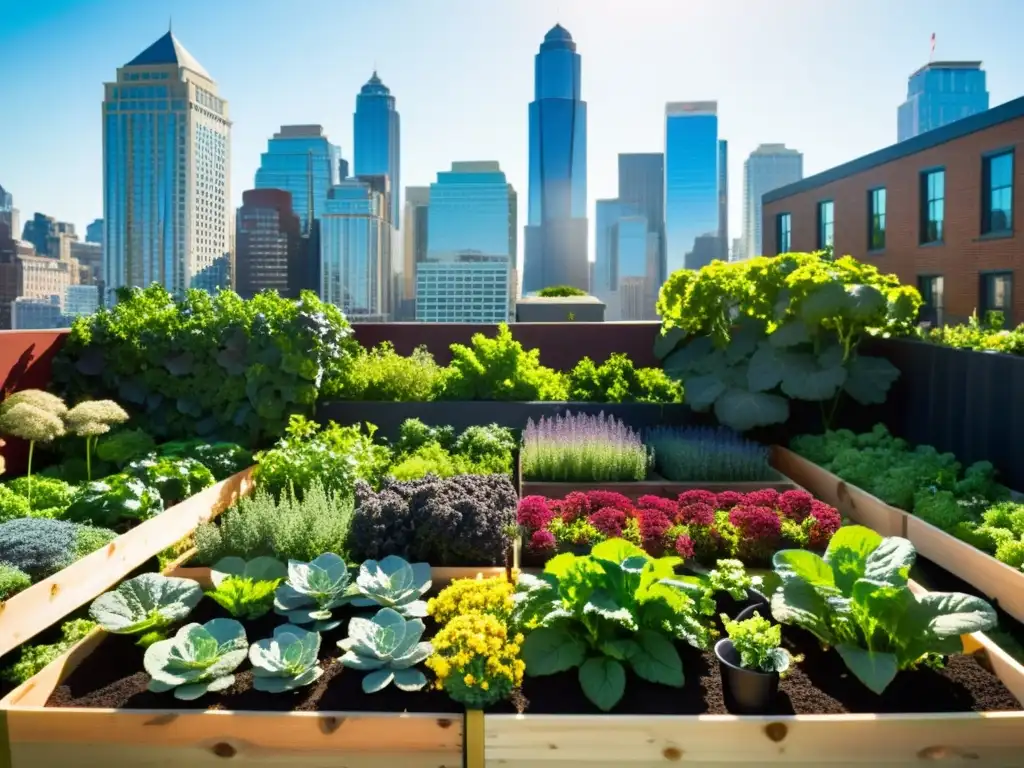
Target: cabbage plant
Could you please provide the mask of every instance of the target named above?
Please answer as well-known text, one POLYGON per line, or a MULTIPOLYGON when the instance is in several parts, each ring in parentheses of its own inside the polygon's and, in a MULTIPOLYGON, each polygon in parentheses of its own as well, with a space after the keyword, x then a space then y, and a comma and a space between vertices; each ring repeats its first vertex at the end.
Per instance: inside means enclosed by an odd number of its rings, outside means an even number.
POLYGON ((317 661, 322 638, 317 634, 289 624, 276 627, 272 638, 260 640, 253 644, 249 650, 249 659, 253 666, 255 690, 274 693, 287 691, 311 684, 321 677, 323 672, 317 661))
POLYGON ((909 573, 917 554, 910 541, 899 537, 884 537, 861 525, 841 528, 832 538, 823 558, 807 550, 777 551, 772 562, 782 585, 772 597, 771 606, 775 620, 807 629, 825 645, 834 647, 854 676, 875 693, 881 694, 900 670, 908 670, 941 657, 963 652, 961 635, 991 629, 998 622, 995 611, 985 600, 965 594, 929 592, 915 595, 908 586, 909 573))
POLYGON ((235 682, 234 670, 246 659, 248 644, 243 626, 233 619, 214 619, 204 624, 192 623, 181 628, 173 638, 156 642, 147 649, 144 658, 144 668, 152 678, 148 687, 149 691, 159 693, 173 690, 176 698, 183 700, 194 700, 207 693, 226 689, 235 682))
POLYGON ((352 617, 348 627, 349 636, 337 643, 344 652, 339 661, 345 666, 354 669, 368 671, 361 682, 364 693, 378 692, 393 682, 402 691, 415 691, 423 688, 427 681, 425 675, 413 666, 426 660, 433 651, 432 643, 421 640, 426 625, 419 618, 407 619, 392 608, 383 608, 372 618, 352 617))
POLYGON ((90 616, 101 628, 110 633, 130 635, 136 634, 144 635, 140 643, 147 644, 164 637, 166 628, 185 619, 199 602, 203 594, 199 584, 190 579, 165 576, 153 573, 146 573, 123 582, 114 590, 102 594, 93 601, 89 609, 90 616))
POLYGON ((286 617, 290 623, 298 625, 311 625, 310 629, 317 632, 328 631, 340 625, 340 620, 332 619, 332 610, 351 602, 351 580, 347 565, 341 557, 332 553, 324 553, 308 563, 294 560, 289 560, 287 581, 276 589, 274 606, 276 613, 286 617))
POLYGON ((417 563, 411 564, 401 557, 394 555, 390 555, 380 560, 368 560, 361 565, 356 580, 356 586, 360 596, 353 599, 352 604, 357 607, 378 606, 392 608, 402 615, 408 617, 424 617, 428 614, 426 600, 419 599, 430 589, 432 583, 430 567, 428 563, 417 563))
POLYGON ((258 557, 250 561, 237 557, 227 557, 218 561, 211 569, 211 580, 215 589, 205 592, 208 596, 228 611, 234 618, 255 619, 267 614, 273 606, 275 591, 287 575, 287 569, 281 562, 271 557, 258 557))

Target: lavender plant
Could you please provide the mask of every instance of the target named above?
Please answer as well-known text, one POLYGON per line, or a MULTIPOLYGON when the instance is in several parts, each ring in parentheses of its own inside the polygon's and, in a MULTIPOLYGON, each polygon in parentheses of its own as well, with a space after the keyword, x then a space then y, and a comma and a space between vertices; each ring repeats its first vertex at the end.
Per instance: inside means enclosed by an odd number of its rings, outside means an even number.
POLYGON ((765 481, 773 478, 774 474, 769 465, 768 449, 726 428, 689 428, 659 427, 647 431, 646 444, 653 450, 655 471, 671 482, 690 482, 699 481, 716 482, 765 481))
POLYGON ((543 417, 536 423, 531 419, 524 430, 521 456, 523 477, 530 480, 574 482, 639 481, 645 479, 650 463, 649 454, 638 433, 617 419, 602 412, 598 415, 576 414, 558 415, 551 419, 543 417))

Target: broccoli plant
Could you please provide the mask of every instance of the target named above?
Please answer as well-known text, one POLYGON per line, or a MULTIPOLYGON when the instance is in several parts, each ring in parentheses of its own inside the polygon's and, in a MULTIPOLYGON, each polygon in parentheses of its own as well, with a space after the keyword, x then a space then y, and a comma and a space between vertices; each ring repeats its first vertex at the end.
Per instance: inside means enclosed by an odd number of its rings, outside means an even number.
POLYGON ((288 624, 276 627, 272 638, 258 641, 252 645, 249 651, 249 659, 253 666, 253 686, 255 690, 274 693, 288 691, 311 684, 322 676, 323 670, 317 662, 322 638, 316 633, 288 624))
POLYGON ((4 434, 22 439, 29 443, 28 459, 26 476, 28 480, 28 499, 31 504, 31 480, 33 456, 36 443, 49 443, 65 434, 65 426, 62 418, 67 409, 60 399, 39 390, 27 390, 8 397, 0 407, 0 434, 4 434))
POLYGON ((100 436, 109 432, 112 426, 121 424, 127 421, 129 417, 126 411, 113 400, 95 400, 80 403, 69 410, 65 417, 68 431, 84 439, 87 470, 87 480, 92 481, 92 468, 91 461, 96 442, 100 436))
POLYGON ((148 647, 144 656, 144 666, 151 679, 147 690, 158 693, 172 691, 177 699, 194 700, 209 692, 225 690, 235 682, 234 671, 248 656, 248 643, 243 625, 232 619, 214 619, 202 625, 195 623, 182 627, 173 638, 156 642, 148 647))

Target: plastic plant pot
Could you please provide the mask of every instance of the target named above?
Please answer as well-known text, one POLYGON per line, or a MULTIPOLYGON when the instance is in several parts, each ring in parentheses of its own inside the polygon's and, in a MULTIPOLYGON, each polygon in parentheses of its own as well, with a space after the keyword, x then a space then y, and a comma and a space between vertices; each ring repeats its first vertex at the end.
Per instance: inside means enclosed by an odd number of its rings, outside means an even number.
POLYGON ((730 639, 724 638, 717 642, 714 649, 718 660, 726 708, 734 714, 768 714, 772 708, 778 691, 780 675, 774 672, 765 673, 744 668, 740 665, 740 658, 730 639))
POLYGON ((722 613, 738 619, 741 614, 751 608, 760 608, 762 615, 769 612, 769 601, 764 595, 754 589, 748 588, 746 599, 739 601, 734 599, 727 593, 719 593, 716 597, 716 615, 722 613))
POLYGON ((756 612, 762 617, 767 619, 773 624, 777 624, 771 613, 770 603, 762 602, 749 605, 737 614, 734 619, 736 621, 743 621, 752 618, 756 612))

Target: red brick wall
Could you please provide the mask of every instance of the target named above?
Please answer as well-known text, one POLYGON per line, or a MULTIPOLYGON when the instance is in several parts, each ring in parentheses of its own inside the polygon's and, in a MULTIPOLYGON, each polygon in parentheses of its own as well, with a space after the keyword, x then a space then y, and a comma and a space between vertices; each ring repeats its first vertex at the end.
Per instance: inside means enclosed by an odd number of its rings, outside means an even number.
POLYGON ((898 274, 903 282, 916 286, 918 275, 944 275, 945 310, 947 323, 968 317, 978 307, 980 272, 992 270, 1013 271, 1013 324, 1024 322, 1024 239, 1021 235, 989 240, 981 238, 982 156, 988 152, 1016 147, 1014 166, 1014 221, 1016 228, 1024 227, 1024 150, 1024 117, 951 141, 763 206, 763 249, 766 256, 777 253, 775 222, 778 213, 789 212, 792 218, 791 250, 799 252, 815 251, 817 244, 817 202, 834 199, 835 254, 848 254, 877 266, 880 270, 898 274), (937 166, 945 166, 945 229, 944 244, 919 246, 920 171, 937 166), (868 254, 868 189, 886 187, 886 249, 882 252, 868 254))

